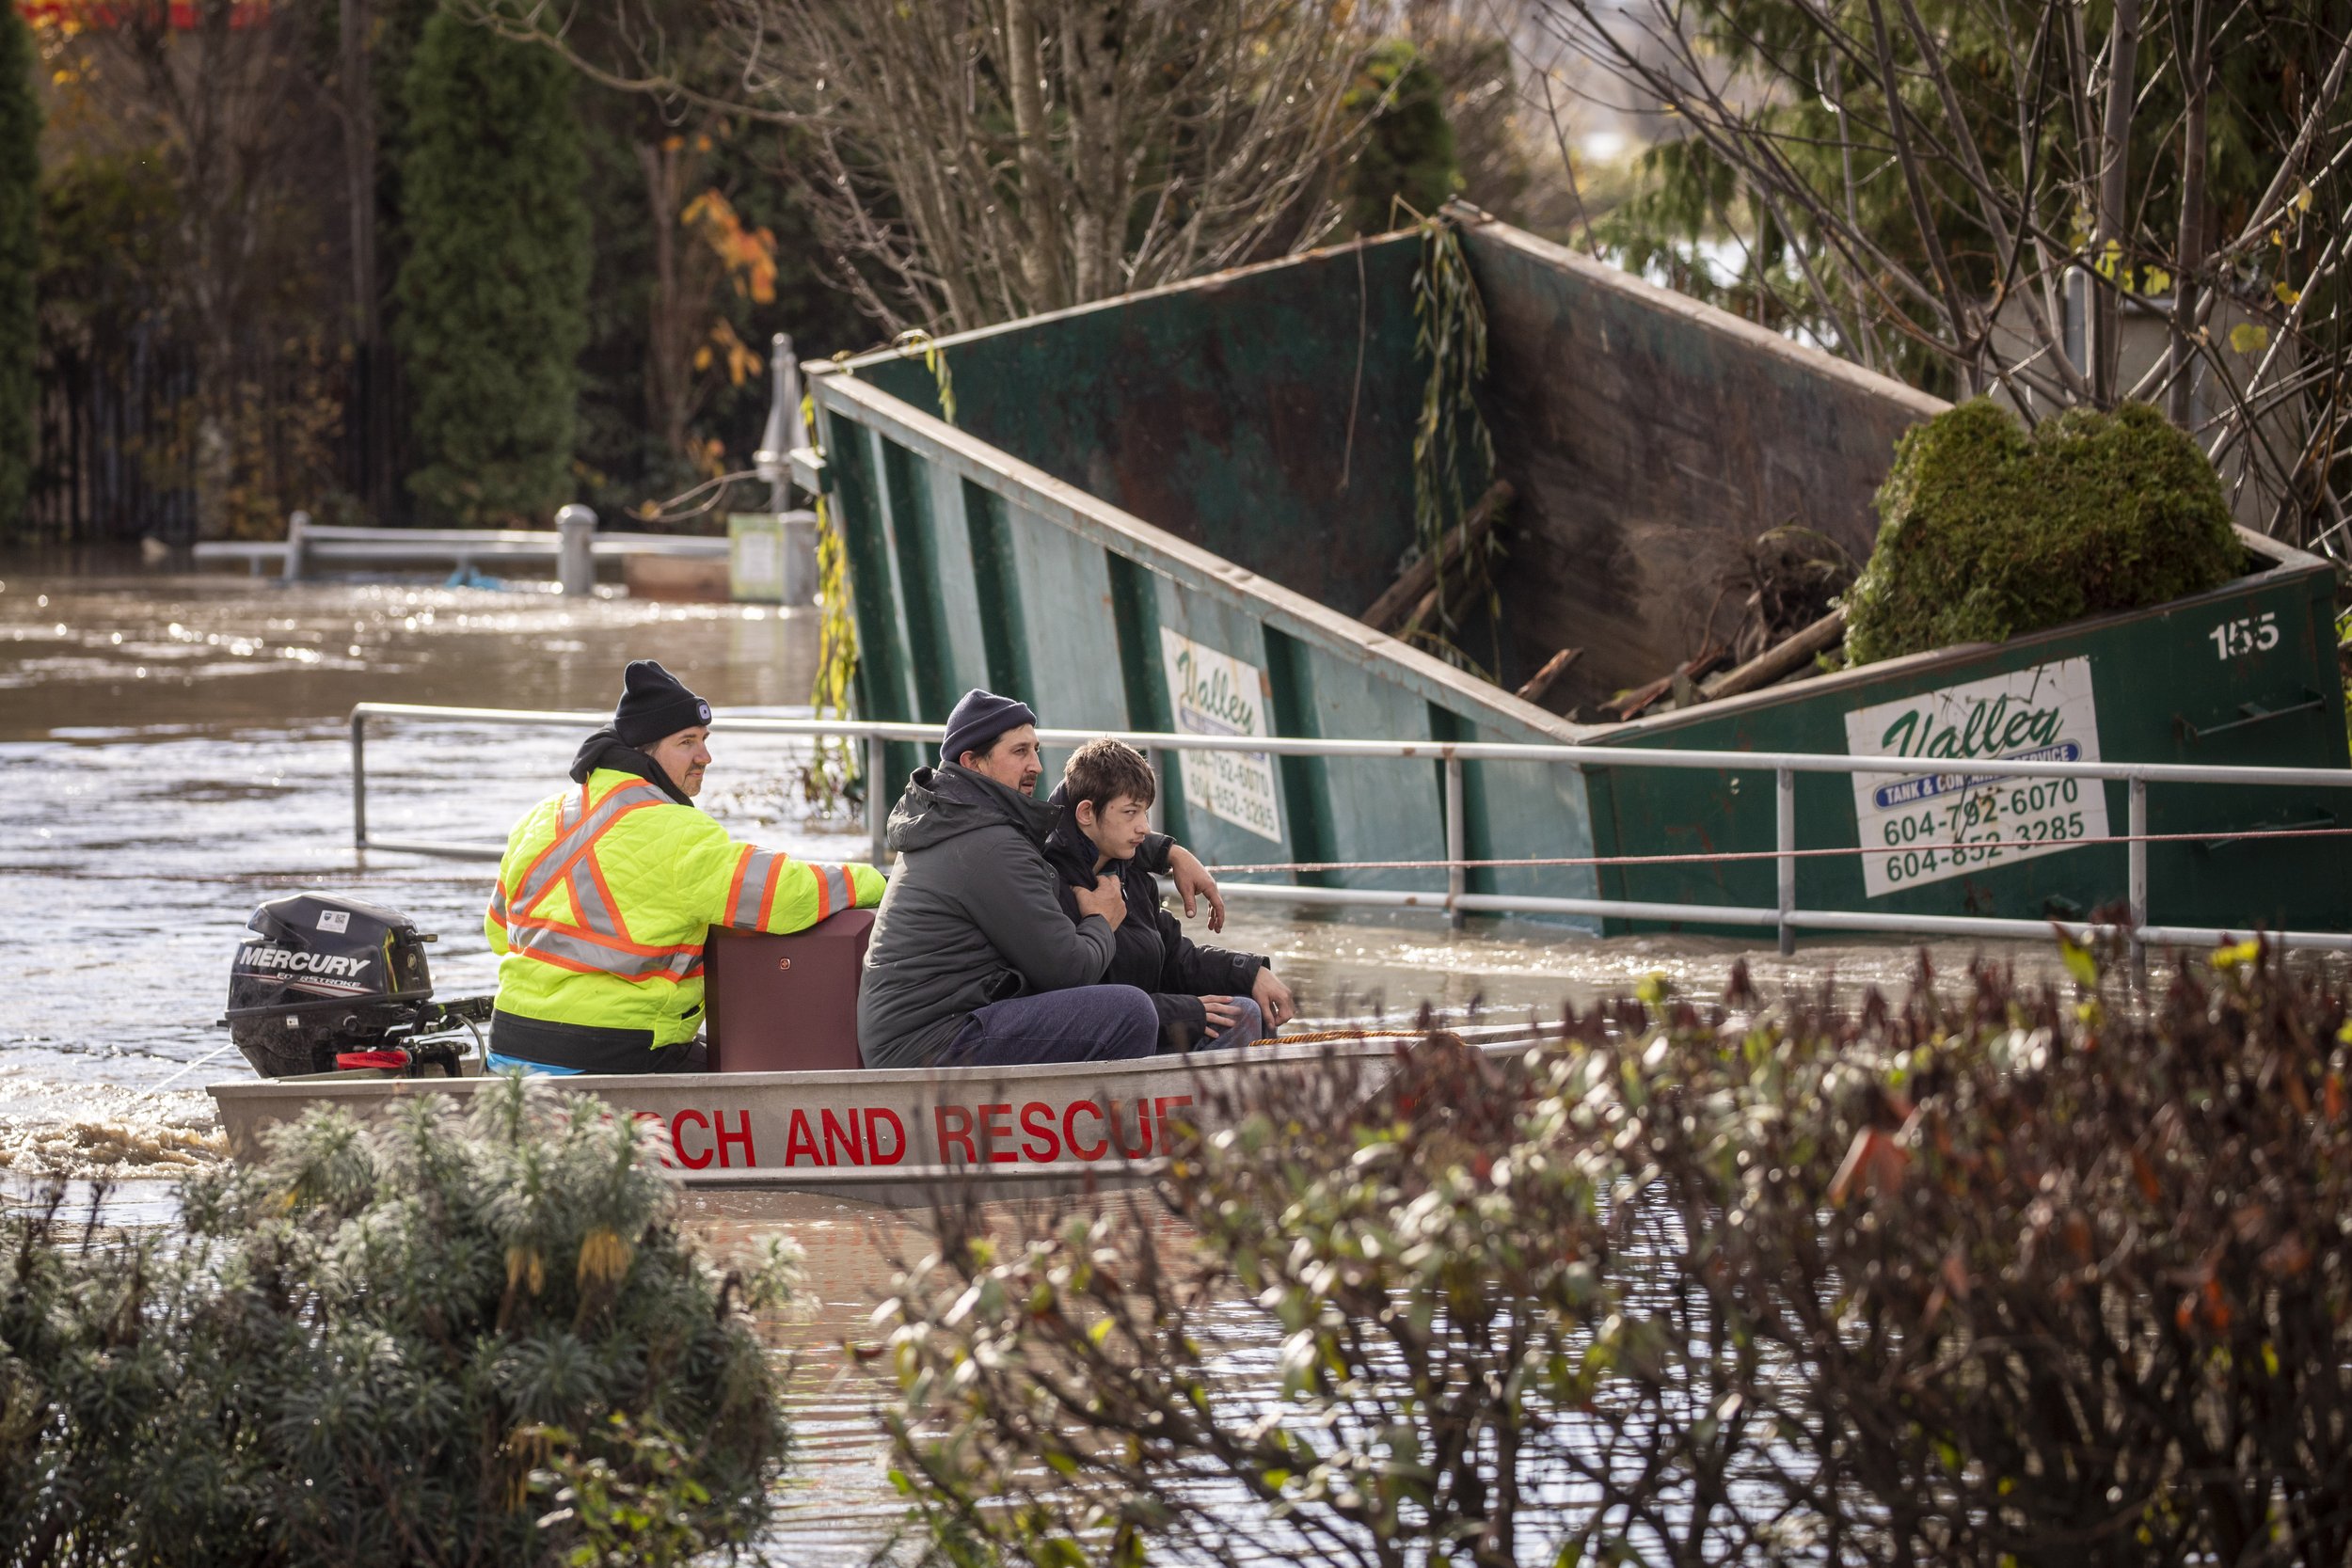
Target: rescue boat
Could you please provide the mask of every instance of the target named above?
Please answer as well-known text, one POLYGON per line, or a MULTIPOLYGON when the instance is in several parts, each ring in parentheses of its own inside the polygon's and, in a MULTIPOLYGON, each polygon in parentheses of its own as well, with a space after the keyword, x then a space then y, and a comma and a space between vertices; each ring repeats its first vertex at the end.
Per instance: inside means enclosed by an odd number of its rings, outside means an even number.
MULTIPOLYGON (((954 1197, 1044 1196, 1132 1184, 1159 1171, 1179 1122, 1213 1132, 1244 1115, 1269 1074, 1304 1074, 1351 1063, 1354 1082, 1368 1089, 1418 1031, 1315 1030, 1253 1046, 1123 1061, 1001 1067, 876 1069, 859 1066, 854 1008, 872 911, 848 911, 789 937, 713 931, 705 956, 711 1071, 563 1076, 553 1085, 650 1125, 664 1164, 693 1187, 789 1190, 904 1206, 954 1197)), ((373 1117, 422 1095, 468 1098, 485 1085, 486 999, 437 1004, 422 947, 432 940, 397 913, 359 900, 307 892, 263 904, 233 960, 227 1026, 260 1077, 209 1086, 233 1155, 253 1158, 269 1128, 325 1105, 373 1117)), ((1486 1051, 1524 1050, 1534 1032, 1507 1025, 1470 1032, 1486 1051)))

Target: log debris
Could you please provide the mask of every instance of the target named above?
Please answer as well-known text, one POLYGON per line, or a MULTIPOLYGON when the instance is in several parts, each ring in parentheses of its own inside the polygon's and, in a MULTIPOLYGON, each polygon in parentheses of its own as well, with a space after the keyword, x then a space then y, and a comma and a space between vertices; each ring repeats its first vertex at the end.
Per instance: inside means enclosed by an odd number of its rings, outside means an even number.
POLYGON ((1553 656, 1525 683, 1517 690, 1516 695, 1523 701, 1540 704, 1559 676, 1581 657, 1582 649, 1574 647, 1564 647, 1553 656))
POLYGON ((1816 657, 1842 640, 1847 617, 1842 605, 1799 632, 1735 668, 1702 683, 1697 691, 1701 701, 1711 701, 1765 688, 1810 664, 1816 657))
POLYGON ((1637 717, 1675 689, 1677 681, 1691 683, 1726 657, 1729 650, 1724 645, 1711 643, 1699 654, 1667 675, 1625 692, 1600 706, 1619 720, 1630 720, 1637 717))
POLYGON ((1362 613, 1360 619, 1374 629, 1391 633, 1412 621, 1425 621, 1436 608, 1435 595, 1440 563, 1450 580, 1472 546, 1480 544, 1517 492, 1508 481, 1497 479, 1473 505, 1456 528, 1447 531, 1440 550, 1415 562, 1362 613))

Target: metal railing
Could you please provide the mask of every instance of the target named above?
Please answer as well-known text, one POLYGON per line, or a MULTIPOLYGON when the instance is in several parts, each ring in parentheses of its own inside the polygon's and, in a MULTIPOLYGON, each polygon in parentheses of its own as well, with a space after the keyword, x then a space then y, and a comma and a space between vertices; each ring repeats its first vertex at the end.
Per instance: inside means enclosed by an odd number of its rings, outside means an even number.
MULTIPOLYGON (((1446 911, 1457 927, 1465 912, 1561 914, 1753 927, 1773 931, 1785 955, 1800 930, 2014 939, 2045 938, 2055 926, 2079 938, 2094 932, 2121 935, 2138 945, 2218 944, 2252 932, 2151 924, 2147 795, 2151 784, 2352 789, 2352 769, 1972 759, 1963 764, 1970 776, 2091 780, 2127 784, 2127 929, 2095 922, 1802 909, 1796 905, 1796 774, 1919 773, 1921 758, 1801 752, 1724 752, 1502 742, 1376 741, 1040 728, 1039 739, 1047 746, 1074 747, 1108 733, 1152 753, 1213 751, 1303 757, 1438 760, 1444 768, 1445 893, 1220 881, 1225 897, 1307 905, 1408 908, 1446 911), (1771 773, 1775 777, 1776 902, 1770 908, 1468 892, 1462 766, 1468 760, 1771 773)), ((448 721, 580 729, 606 723, 605 714, 361 702, 350 714, 355 848, 496 861, 501 845, 371 838, 367 825, 365 738, 370 719, 448 721)), ((864 741, 868 780, 885 778, 884 745, 893 741, 935 744, 941 732, 934 724, 835 719, 784 719, 722 714, 729 732, 864 741)), ((2284 945, 2352 951, 2352 932, 2276 931, 2269 938, 2284 945)), ((882 866, 886 794, 869 787, 866 802, 871 863, 882 866)), ((1667 858, 1698 862, 1753 857, 1705 854, 1667 858)), ((2262 830, 2239 830, 2213 837, 2257 838, 2262 830)), ((1613 858, 1595 856, 1582 863, 1608 864, 1613 858)))
POLYGON ((507 530, 387 528, 315 524, 304 510, 291 513, 284 541, 205 541, 194 545, 194 557, 199 563, 243 561, 257 577, 266 564, 275 564, 285 581, 299 580, 312 563, 354 568, 447 563, 468 571, 485 563, 497 566, 547 563, 555 566, 565 594, 593 593, 597 561, 643 556, 706 561, 729 559, 730 540, 725 536, 597 531, 594 510, 576 504, 561 508, 552 530, 507 530))

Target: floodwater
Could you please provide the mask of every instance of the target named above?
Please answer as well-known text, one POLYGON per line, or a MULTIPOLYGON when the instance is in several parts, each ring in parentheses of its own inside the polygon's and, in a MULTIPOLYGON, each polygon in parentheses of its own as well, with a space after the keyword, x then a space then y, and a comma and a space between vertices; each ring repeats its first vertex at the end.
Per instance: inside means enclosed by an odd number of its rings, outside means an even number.
MULTIPOLYGON (((628 657, 658 657, 721 707, 803 713, 816 642, 813 615, 749 607, 565 600, 534 584, 501 592, 401 580, 282 585, 236 576, 65 575, 0 563, 0 1193, 56 1178, 113 1182, 112 1212, 127 1224, 168 1218, 175 1175, 224 1155, 202 1085, 246 1073, 217 1027, 230 954, 255 904, 287 891, 317 887, 357 894, 405 912, 441 939, 430 953, 439 995, 477 994, 494 979, 482 927, 489 865, 352 849, 347 713, 358 700, 605 711, 628 657)), ((1720 988, 1740 946, 1690 937, 1596 941, 1537 926, 1489 921, 1457 935, 1431 915, 1401 911, 1298 918, 1252 904, 1236 907, 1222 942, 1273 955, 1309 1017, 1411 1015, 1424 999, 1453 1013, 1549 1017, 1664 969, 1688 991, 1720 988)), ((838 1347, 862 1334, 894 1251, 920 1253, 909 1224, 860 1206, 795 1196, 696 1201, 712 1225, 787 1231, 809 1250, 809 1306, 792 1330, 798 1463, 781 1531, 794 1563, 860 1562, 898 1520, 866 1395, 838 1347)), ((562 784, 577 734, 460 721, 405 721, 370 730, 370 829, 382 837, 497 842, 524 807, 562 784)), ((793 803, 800 748, 775 737, 730 736, 719 729, 705 805, 739 834, 826 861, 863 854, 863 822, 813 820, 793 803)), ((1750 955, 1759 984, 1905 984, 1913 950, 1890 943, 1805 949, 1794 960, 1750 955)), ((1969 951, 1947 946, 1934 956, 1948 974, 1969 951)))

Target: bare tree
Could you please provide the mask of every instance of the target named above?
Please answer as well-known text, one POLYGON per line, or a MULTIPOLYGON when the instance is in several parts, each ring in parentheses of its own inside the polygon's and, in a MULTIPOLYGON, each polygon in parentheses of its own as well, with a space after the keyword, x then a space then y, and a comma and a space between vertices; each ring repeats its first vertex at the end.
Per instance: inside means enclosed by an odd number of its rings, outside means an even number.
POLYGON ((324 228, 302 190, 332 166, 316 133, 326 117, 310 56, 318 13, 308 7, 259 8, 230 0, 125 0, 75 10, 57 55, 58 81, 89 144, 135 150, 160 163, 171 188, 167 307, 197 354, 198 385, 183 438, 191 450, 200 533, 215 537, 232 527, 242 472, 253 465, 240 450, 262 438, 255 425, 319 419, 316 410, 254 412, 262 394, 239 376, 277 341, 262 331, 308 275, 306 252, 324 239, 324 228))
POLYGON ((644 184, 654 263, 644 372, 647 419, 668 452, 707 478, 716 470, 692 427, 717 385, 742 380, 765 367, 740 341, 713 301, 730 273, 746 298, 772 299, 772 238, 742 228, 726 196, 712 182, 713 115, 704 112, 691 130, 642 126, 632 144, 644 184))
POLYGON ((1327 189, 1377 103, 1343 103, 1366 34, 1351 0, 932 0, 912 5, 828 0, 722 0, 715 38, 704 17, 667 14, 662 0, 622 0, 594 15, 541 0, 473 0, 478 10, 505 30, 554 42, 601 81, 744 111, 806 132, 802 182, 817 206, 839 277, 887 327, 964 328, 1091 300, 1309 245, 1329 233, 1340 214, 1327 189))
POLYGON ((2096 24, 2087 6, 2049 0, 1542 0, 1549 33, 1665 112, 1669 138, 1651 166, 1683 180, 1681 214, 1692 214, 1692 191, 1729 192, 1705 217, 1740 251, 1741 287, 1768 302, 1762 317, 1860 359, 1962 395, 1996 390, 2029 419, 2071 405, 2153 400, 2199 436, 2240 494, 2240 513, 2283 535, 2352 556, 2343 503, 2352 351, 2343 238, 2352 216, 2352 107, 2343 92, 2352 55, 2352 10, 2328 1, 2269 8, 2197 0, 2113 0, 2096 24), (2161 347, 2135 356, 2134 323, 2161 347))
POLYGON ((732 0, 748 87, 792 111, 816 132, 815 193, 836 245, 894 286, 894 296, 865 288, 866 304, 887 322, 965 327, 1091 300, 1312 243, 1337 219, 1320 188, 1354 127, 1341 102, 1360 41, 1344 0, 942 0, 923 6, 850 6, 832 0, 732 0))

